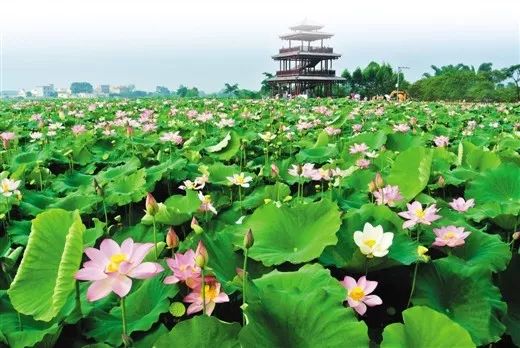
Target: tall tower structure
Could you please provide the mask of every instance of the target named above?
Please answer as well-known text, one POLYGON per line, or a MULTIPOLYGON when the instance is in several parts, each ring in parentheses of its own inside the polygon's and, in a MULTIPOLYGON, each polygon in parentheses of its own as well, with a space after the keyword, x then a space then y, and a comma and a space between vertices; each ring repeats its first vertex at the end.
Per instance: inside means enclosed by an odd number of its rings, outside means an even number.
POLYGON ((273 94, 284 95, 289 94, 293 96, 303 94, 310 96, 330 96, 332 93, 332 86, 346 80, 341 77, 337 77, 332 62, 342 56, 334 52, 332 47, 328 47, 324 44, 324 40, 330 39, 334 34, 320 31, 324 26, 305 19, 301 23, 289 28, 292 31, 279 37, 284 41, 284 45, 277 54, 271 57, 279 63, 279 69, 274 77, 269 79, 268 83, 272 86, 273 94))

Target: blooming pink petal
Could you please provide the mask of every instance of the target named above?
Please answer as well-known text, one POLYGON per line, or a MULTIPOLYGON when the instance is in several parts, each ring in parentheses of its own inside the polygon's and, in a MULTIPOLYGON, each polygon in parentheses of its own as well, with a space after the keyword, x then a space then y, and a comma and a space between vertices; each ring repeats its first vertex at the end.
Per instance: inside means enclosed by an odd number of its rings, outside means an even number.
POLYGON ((112 290, 112 286, 113 278, 109 277, 104 279, 95 281, 90 285, 87 291, 87 300, 92 302, 98 300, 107 296, 112 290))
POLYGON ((121 245, 121 253, 122 253, 129 256, 130 255, 131 255, 133 250, 134 242, 132 239, 133 238, 127 238, 126 241, 125 239, 121 245))
POLYGON ((127 295, 129 292, 131 288, 132 284, 132 280, 128 277, 124 275, 119 275, 114 277, 114 279, 112 283, 112 289, 119 297, 123 297, 127 295))
POLYGON ((366 280, 366 284, 364 289, 364 293, 367 294, 368 294, 372 293, 375 289, 377 287, 378 283, 377 281, 372 281, 366 280))
POLYGON ((86 248, 84 253, 88 256, 91 261, 95 263, 101 267, 105 267, 105 266, 108 262, 109 261, 106 255, 102 253, 99 249, 91 248, 86 248))
POLYGON ((165 278, 163 282, 165 284, 175 284, 181 281, 179 279, 173 275, 166 277, 165 278))
POLYGON ((202 303, 192 303, 187 309, 187 314, 190 315, 197 312, 202 311, 203 308, 202 303))
POLYGON ((77 271, 75 275, 75 278, 79 280, 85 280, 94 281, 104 279, 108 277, 103 271, 103 270, 99 268, 86 267, 77 271))
POLYGON ((130 260, 129 261, 134 264, 137 264, 141 263, 153 246, 154 246, 153 243, 145 243, 143 244, 139 243, 135 243, 134 245, 134 249, 130 260))
POLYGON ((209 317, 211 315, 216 305, 216 303, 214 302, 210 302, 206 304, 206 306, 205 311, 206 309, 206 313, 209 317))
POLYGON ((146 279, 152 277, 157 274, 163 271, 163 267, 159 264, 154 262, 145 262, 132 269, 131 269, 129 273, 127 273, 130 277, 138 279, 146 279))
POLYGON ((120 248, 119 246, 114 240, 110 239, 105 239, 101 242, 100 247, 100 249, 103 254, 108 258, 115 254, 120 253, 120 248))
POLYGON ((349 290, 357 286, 357 283, 355 279, 349 276, 345 276, 344 280, 343 281, 344 286, 349 290))
POLYGON ((366 276, 363 276, 358 279, 357 284, 361 289, 365 290, 366 282, 366 276))
POLYGON ((359 302, 359 303, 356 307, 352 307, 361 315, 364 315, 367 309, 367 307, 363 302, 359 302))
POLYGON ((375 295, 367 295, 363 300, 363 302, 367 305, 371 307, 373 306, 380 305, 383 303, 381 298, 379 296, 375 295))

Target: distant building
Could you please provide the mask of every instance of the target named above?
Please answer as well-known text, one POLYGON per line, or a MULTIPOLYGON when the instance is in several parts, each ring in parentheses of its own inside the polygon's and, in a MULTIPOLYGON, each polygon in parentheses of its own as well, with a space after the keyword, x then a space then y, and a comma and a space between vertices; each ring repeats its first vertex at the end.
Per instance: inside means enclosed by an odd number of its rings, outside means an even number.
POLYGON ((31 89, 31 93, 33 97, 42 98, 52 97, 55 96, 55 92, 53 83, 48 85, 38 86, 32 90, 31 89))
POLYGON ((109 88, 109 93, 112 94, 118 94, 116 95, 124 94, 128 94, 134 91, 135 87, 135 85, 131 84, 129 85, 124 85, 114 86, 110 85, 109 88))
POLYGON ((66 88, 61 88, 56 91, 57 93, 57 97, 60 98, 70 98, 71 96, 71 94, 70 89, 66 88))
POLYGON ((106 84, 102 84, 104 85, 99 85, 98 87, 99 93, 103 94, 107 94, 107 96, 110 92, 110 85, 106 84))

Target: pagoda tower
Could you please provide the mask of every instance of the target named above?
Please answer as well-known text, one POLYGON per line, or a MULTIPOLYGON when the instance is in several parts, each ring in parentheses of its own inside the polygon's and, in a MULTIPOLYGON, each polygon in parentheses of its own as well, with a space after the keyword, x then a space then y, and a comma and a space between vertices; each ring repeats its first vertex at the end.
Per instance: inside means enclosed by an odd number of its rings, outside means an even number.
POLYGON ((279 69, 274 77, 270 78, 268 82, 272 87, 273 95, 285 96, 288 95, 294 96, 304 94, 310 96, 330 96, 332 93, 332 86, 346 80, 341 77, 337 77, 331 63, 342 55, 334 52, 332 47, 324 46, 324 40, 330 39, 334 34, 320 31, 323 27, 306 19, 298 25, 290 27, 291 32, 280 36, 286 45, 279 50, 278 54, 271 57, 275 60, 279 62, 279 69))

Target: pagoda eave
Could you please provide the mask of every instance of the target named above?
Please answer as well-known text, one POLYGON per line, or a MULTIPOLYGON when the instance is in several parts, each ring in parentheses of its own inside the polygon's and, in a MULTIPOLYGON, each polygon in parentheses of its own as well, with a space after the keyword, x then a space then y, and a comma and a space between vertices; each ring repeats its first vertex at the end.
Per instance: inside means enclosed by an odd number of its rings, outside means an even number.
POLYGON ((272 59, 276 60, 288 58, 296 58, 301 57, 310 58, 314 58, 337 59, 341 57, 341 54, 335 53, 325 53, 313 52, 293 51, 289 51, 291 52, 280 53, 272 56, 272 59))
POLYGON ((294 75, 292 76, 288 76, 274 77, 267 80, 267 82, 271 83, 284 82, 309 81, 318 82, 344 82, 347 80, 346 79, 342 77, 330 76, 310 76, 294 75))

